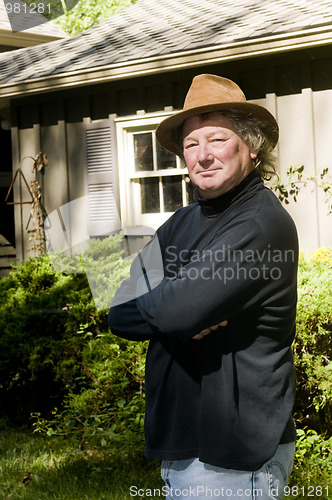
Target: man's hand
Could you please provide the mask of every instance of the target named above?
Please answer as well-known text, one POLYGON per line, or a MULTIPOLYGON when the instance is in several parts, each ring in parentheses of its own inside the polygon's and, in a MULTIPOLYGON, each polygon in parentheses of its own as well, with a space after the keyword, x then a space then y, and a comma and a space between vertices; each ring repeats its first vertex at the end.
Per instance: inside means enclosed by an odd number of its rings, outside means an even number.
POLYGON ((203 338, 219 328, 221 326, 225 327, 228 323, 228 321, 226 319, 218 324, 210 327, 201 331, 201 332, 193 337, 194 340, 199 340, 203 339, 203 338))

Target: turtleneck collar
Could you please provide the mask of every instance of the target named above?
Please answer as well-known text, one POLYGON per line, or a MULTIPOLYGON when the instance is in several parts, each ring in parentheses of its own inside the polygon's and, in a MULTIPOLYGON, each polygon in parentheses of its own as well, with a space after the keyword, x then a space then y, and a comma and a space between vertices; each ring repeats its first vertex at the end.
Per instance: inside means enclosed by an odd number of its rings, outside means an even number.
POLYGON ((255 170, 248 174, 242 182, 226 193, 222 195, 215 198, 210 199, 206 199, 201 196, 197 188, 195 189, 194 193, 194 197, 199 204, 204 214, 208 216, 212 216, 215 214, 220 213, 227 209, 232 203, 242 196, 246 192, 257 186, 258 187, 262 187, 263 182, 258 172, 255 170))

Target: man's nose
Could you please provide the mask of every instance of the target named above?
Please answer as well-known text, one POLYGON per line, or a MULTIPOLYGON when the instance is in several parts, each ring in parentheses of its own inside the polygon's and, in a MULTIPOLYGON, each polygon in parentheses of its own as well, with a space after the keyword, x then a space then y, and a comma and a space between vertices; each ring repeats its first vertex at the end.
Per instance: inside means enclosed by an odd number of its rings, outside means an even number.
POLYGON ((198 161, 200 162, 204 162, 210 159, 211 157, 211 153, 209 147, 210 146, 206 143, 201 143, 200 145, 199 143, 198 156, 198 161))

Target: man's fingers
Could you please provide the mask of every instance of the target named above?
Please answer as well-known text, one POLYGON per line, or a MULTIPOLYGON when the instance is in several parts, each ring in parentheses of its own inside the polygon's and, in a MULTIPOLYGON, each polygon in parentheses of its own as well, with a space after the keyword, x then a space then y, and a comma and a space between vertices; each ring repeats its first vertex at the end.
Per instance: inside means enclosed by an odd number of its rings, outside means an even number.
POLYGON ((227 322, 229 321, 225 320, 216 325, 210 327, 210 329, 214 331, 218 329, 221 325, 223 327, 227 325, 229 323, 227 322))
POLYGON ((202 330, 201 332, 193 337, 191 337, 195 340, 200 340, 210 333, 211 333, 211 329, 209 328, 202 330))
POLYGON ((202 337, 207 335, 212 332, 211 331, 211 330, 212 329, 208 328, 203 330, 197 335, 201 335, 202 337))
POLYGON ((227 322, 229 321, 225 320, 216 325, 212 326, 209 328, 203 330, 198 334, 193 337, 191 337, 195 340, 199 340, 203 339, 206 335, 210 334, 212 331, 216 331, 220 326, 224 327, 225 326, 229 323, 227 322))
POLYGON ((200 334, 198 334, 193 337, 191 338, 194 340, 200 340, 204 338, 204 335, 200 334))

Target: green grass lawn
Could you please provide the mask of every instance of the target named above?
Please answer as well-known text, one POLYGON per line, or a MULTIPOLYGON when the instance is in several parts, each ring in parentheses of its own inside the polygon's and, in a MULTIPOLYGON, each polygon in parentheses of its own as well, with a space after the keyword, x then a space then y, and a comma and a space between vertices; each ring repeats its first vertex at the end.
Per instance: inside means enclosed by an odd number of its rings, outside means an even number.
MULTIPOLYGON (((128 456, 116 449, 91 448, 87 446, 79 450, 72 442, 58 438, 50 440, 46 437, 27 431, 3 428, 0 433, 0 500, 124 500, 136 498, 163 498, 162 491, 163 484, 160 478, 159 463, 146 460, 141 453, 128 456), (153 489, 158 490, 153 495, 153 489)), ((315 499, 328 500, 332 495, 332 486, 321 467, 316 468, 312 463, 307 466, 295 467, 290 484, 290 494, 284 497, 293 500, 306 500, 315 499)))
POLYGON ((141 455, 129 457, 117 450, 84 448, 79 450, 71 442, 57 438, 49 441, 43 436, 34 434, 30 431, 21 431, 5 429, 0 432, 0 500, 50 500, 54 499, 69 500, 125 500, 133 498, 130 488, 132 485, 135 489, 162 488, 158 463, 145 460, 141 455))

